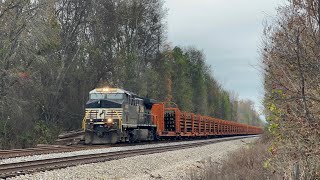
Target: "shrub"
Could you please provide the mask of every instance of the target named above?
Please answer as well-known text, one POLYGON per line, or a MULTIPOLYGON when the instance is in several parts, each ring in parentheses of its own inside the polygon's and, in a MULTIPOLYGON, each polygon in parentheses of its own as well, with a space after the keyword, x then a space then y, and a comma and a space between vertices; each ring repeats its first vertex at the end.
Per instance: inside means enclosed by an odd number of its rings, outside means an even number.
POLYGON ((248 145, 242 148, 238 151, 231 153, 225 160, 220 163, 215 162, 210 159, 205 160, 203 163, 204 168, 200 171, 192 171, 190 175, 191 179, 201 179, 206 180, 217 179, 215 180, 226 179, 230 180, 237 179, 235 180, 244 179, 251 179, 256 180, 263 179, 280 179, 279 175, 273 173, 269 167, 269 159, 272 154, 268 152, 268 148, 271 144, 267 137, 261 137, 257 142, 248 145))

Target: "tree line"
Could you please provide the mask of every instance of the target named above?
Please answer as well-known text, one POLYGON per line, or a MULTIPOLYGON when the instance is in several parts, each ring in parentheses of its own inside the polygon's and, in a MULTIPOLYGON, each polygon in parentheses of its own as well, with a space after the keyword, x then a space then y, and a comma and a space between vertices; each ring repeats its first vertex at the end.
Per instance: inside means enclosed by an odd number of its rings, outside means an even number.
POLYGON ((262 54, 265 73, 265 103, 266 111, 269 123, 269 129, 273 138, 273 144, 270 148, 273 157, 266 163, 274 172, 287 179, 316 179, 320 177, 320 159, 319 155, 320 151, 320 116, 319 112, 320 102, 320 94, 319 90, 320 80, 320 75, 319 71, 320 63, 320 0, 287 0, 285 4, 278 8, 278 14, 274 22, 266 26, 264 33, 264 46, 262 50, 262 54))
MULTIPOLYGON (((232 100, 229 92, 223 89, 210 72, 210 67, 206 64, 203 52, 194 48, 170 47, 166 42, 166 11, 163 0, 94 0, 90 1, 80 0, 1 0, 0 5, 0 140, 0 148, 12 148, 29 147, 39 143, 51 143, 60 131, 79 129, 84 113, 84 107, 90 90, 101 86, 120 87, 146 97, 152 98, 160 101, 172 101, 177 103, 183 110, 229 120, 238 120, 238 100, 232 100)), ((250 113, 257 114, 253 108, 249 108, 250 113)), ((255 121, 259 121, 259 117, 254 117, 255 121)))

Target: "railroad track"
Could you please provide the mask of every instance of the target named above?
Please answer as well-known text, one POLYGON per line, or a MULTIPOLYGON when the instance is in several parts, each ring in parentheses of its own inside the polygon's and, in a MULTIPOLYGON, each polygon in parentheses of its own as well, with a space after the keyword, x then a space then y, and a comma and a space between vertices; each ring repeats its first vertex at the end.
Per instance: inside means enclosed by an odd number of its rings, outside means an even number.
POLYGON ((68 152, 82 150, 87 149, 91 149, 93 148, 82 146, 45 146, 41 147, 31 148, 24 149, 20 149, 4 150, 0 150, 0 159, 12 158, 16 157, 27 156, 36 155, 53 153, 68 152))
POLYGON ((74 145, 70 146, 60 145, 51 145, 39 147, 22 149, 1 150, 0 151, 0 160, 3 159, 19 157, 27 156, 40 155, 54 153, 70 152, 84 150, 98 149, 105 148, 116 147, 129 146, 133 146, 151 144, 161 144, 173 142, 181 142, 181 140, 169 140, 165 141, 155 141, 131 143, 122 143, 110 145, 90 145, 92 146, 84 145, 74 145))
POLYGON ((54 153, 70 152, 84 150, 98 149, 105 148, 116 147, 129 146, 133 146, 149 144, 162 144, 172 142, 181 142, 181 140, 170 140, 165 141, 153 141, 149 142, 129 143, 122 143, 111 145, 90 145, 92 146, 84 145, 74 145, 70 146, 60 145, 55 145, 45 146, 33 148, 21 149, 1 150, 0 151, 0 160, 3 159, 19 157, 37 155, 47 154, 54 153))
POLYGON ((15 176, 25 174, 47 170, 51 170, 84 164, 101 162, 119 159, 133 156, 151 154, 163 152, 167 151, 171 151, 190 148, 211 144, 219 142, 241 139, 251 137, 256 137, 254 136, 242 136, 238 137, 231 137, 216 139, 209 140, 200 142, 186 143, 188 144, 171 145, 159 147, 139 149, 122 151, 111 152, 98 154, 80 155, 68 157, 50 159, 30 161, 14 163, 0 165, 0 178, 6 178, 15 176))
MULTIPOLYGON (((1 150, 0 151, 0 160, 3 159, 19 157, 27 156, 40 155, 54 153, 70 152, 84 150, 99 149, 104 148, 117 147, 130 146, 134 146, 152 144, 162 144, 176 142, 181 142, 181 140, 164 140, 160 141, 147 141, 132 143, 123 143, 108 145, 90 145, 92 146, 84 145, 74 145, 70 146, 60 145, 51 145, 32 148, 22 149, 1 150)), ((188 140, 184 140, 190 142, 195 141, 200 139, 190 139, 188 140)))

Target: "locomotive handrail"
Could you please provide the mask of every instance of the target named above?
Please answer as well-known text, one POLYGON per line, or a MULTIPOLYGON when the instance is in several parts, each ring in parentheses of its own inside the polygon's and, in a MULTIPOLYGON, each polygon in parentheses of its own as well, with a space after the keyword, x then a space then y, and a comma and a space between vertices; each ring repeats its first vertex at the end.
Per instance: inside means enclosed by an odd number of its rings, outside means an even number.
POLYGON ((87 117, 89 113, 89 111, 86 111, 85 115, 82 122, 82 129, 85 130, 86 122, 87 117))
POLYGON ((122 119, 117 111, 113 110, 115 112, 116 112, 117 115, 119 119, 119 128, 122 133, 122 119))

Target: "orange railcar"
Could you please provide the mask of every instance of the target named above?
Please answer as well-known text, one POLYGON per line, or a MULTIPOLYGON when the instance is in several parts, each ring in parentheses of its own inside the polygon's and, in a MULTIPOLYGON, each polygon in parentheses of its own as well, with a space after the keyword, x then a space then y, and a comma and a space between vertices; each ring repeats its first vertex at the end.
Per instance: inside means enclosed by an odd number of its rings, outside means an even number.
POLYGON ((153 105, 152 109, 153 119, 153 124, 157 126, 157 136, 162 137, 178 137, 205 136, 242 135, 254 134, 258 134, 262 133, 262 129, 258 127, 219 119, 195 114, 181 111, 178 108, 166 107, 165 103, 158 103, 153 105))

